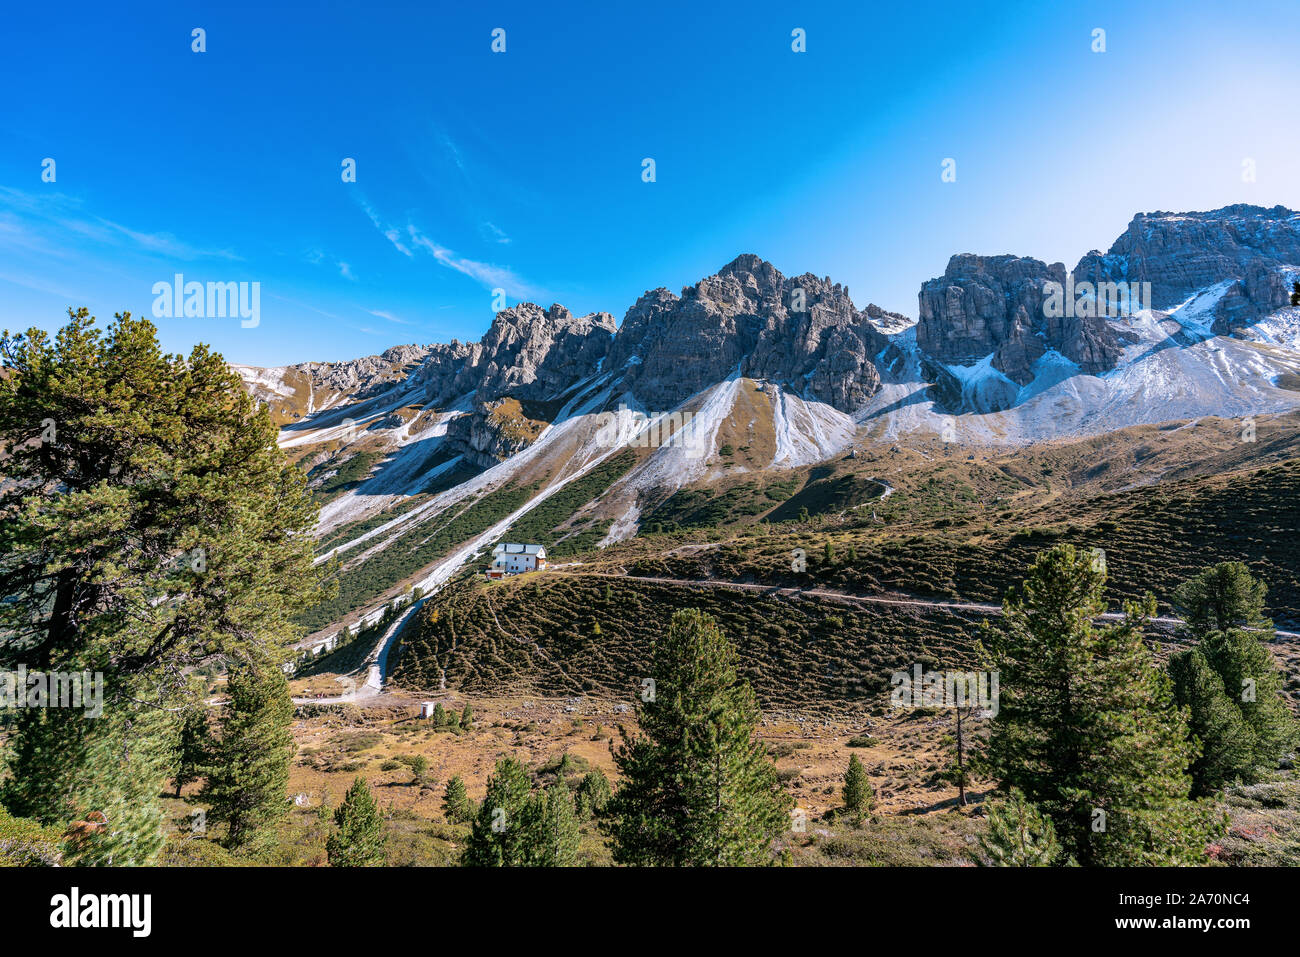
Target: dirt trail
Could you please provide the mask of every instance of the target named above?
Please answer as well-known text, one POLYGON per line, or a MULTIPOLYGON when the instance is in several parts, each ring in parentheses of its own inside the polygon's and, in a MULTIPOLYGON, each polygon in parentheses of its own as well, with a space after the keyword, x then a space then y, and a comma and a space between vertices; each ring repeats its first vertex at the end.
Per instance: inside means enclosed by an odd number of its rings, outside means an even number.
POLYGON ((367 675, 365 683, 359 688, 355 687, 355 680, 347 677, 340 680, 346 685, 350 683, 354 686, 342 695, 326 697, 296 697, 292 699, 294 704, 333 704, 354 703, 373 699, 383 694, 388 668, 388 657, 397 636, 422 606, 426 597, 408 604, 400 615, 390 624, 363 663, 367 675))
MULTIPOLYGON (((784 597, 800 597, 807 596, 865 603, 922 608, 936 608, 999 616, 1003 611, 1001 604, 994 604, 909 598, 898 598, 875 595, 861 595, 827 589, 790 587, 712 579, 684 579, 595 572, 562 572, 569 575, 608 578, 620 578, 676 586, 718 587, 759 592, 784 597)), ((1150 618, 1151 624, 1170 629, 1184 623, 1181 619, 1170 616, 1150 618)), ((1115 621, 1124 619, 1124 613, 1109 612, 1099 616, 1101 620, 1115 621)), ((1300 638, 1300 633, 1277 629, 1276 634, 1279 638, 1300 638)))

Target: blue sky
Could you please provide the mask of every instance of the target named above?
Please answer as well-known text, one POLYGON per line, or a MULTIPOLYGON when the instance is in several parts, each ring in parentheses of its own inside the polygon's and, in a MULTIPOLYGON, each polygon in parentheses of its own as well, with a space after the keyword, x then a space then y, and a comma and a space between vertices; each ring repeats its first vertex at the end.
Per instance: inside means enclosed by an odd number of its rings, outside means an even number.
POLYGON ((183 273, 187 280, 261 282, 261 317, 256 329, 222 317, 156 319, 168 350, 208 341, 234 362, 268 364, 356 357, 399 343, 478 338, 491 322, 494 287, 520 299, 621 315, 648 288, 681 289, 743 252, 758 252, 788 275, 810 271, 849 284, 854 300, 916 315, 916 290, 957 252, 1014 253, 1073 264, 1087 249, 1108 247, 1136 211, 1206 209, 1240 201, 1300 208, 1300 3, 1271 2, 895 4, 805 3, 502 4, 372 3, 174 3, 10 5, 0 47, 0 327, 57 326, 67 305, 88 305, 102 320, 123 309, 150 314, 153 284, 183 273), (357 183, 341 182, 342 158, 357 160, 357 183), (490 52, 493 28, 506 29, 506 53, 490 52), (192 28, 205 29, 207 52, 191 52, 192 28), (806 30, 807 53, 791 51, 792 29, 806 30), (956 159, 957 182, 941 182, 941 162, 956 159), (657 182, 641 181, 644 157, 655 158, 657 182), (1093 29, 1106 30, 1106 53, 1091 52, 1093 29), (56 182, 41 182, 44 158, 56 160, 56 182), (1242 181, 1245 159, 1254 160, 1255 182, 1242 181))

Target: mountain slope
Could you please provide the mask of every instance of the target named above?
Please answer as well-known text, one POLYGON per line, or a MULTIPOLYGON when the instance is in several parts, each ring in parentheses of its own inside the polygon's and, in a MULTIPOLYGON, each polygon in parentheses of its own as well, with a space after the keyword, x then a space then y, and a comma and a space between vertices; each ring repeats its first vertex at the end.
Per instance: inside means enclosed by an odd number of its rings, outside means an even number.
MULTIPOLYGON (((499 312, 480 342, 401 347, 347 363, 308 363, 276 369, 238 368, 253 394, 271 406, 282 425, 281 443, 303 465, 322 504, 320 559, 340 562, 341 597, 304 619, 313 630, 337 623, 411 586, 435 587, 502 536, 523 533, 567 551, 626 540, 649 522, 678 524, 690 511, 678 493, 724 486, 783 489, 784 475, 877 443, 918 449, 1016 447, 1105 434, 1147 423, 1184 422, 1207 416, 1238 419, 1244 435, 1257 419, 1300 407, 1300 310, 1285 305, 1286 286, 1300 273, 1300 216, 1286 209, 1235 206, 1205 213, 1139 215, 1106 254, 1089 252, 1074 269, 1019 256, 953 256, 944 275, 921 286, 917 322, 871 306, 858 311, 844 286, 809 274, 788 278, 756 256, 745 254, 678 295, 659 288, 640 297, 617 327, 608 312, 576 317, 561 306, 523 304, 499 312), (1140 289, 1117 315, 1097 282, 1151 283, 1149 303, 1140 289), (1063 316, 1052 309, 1053 282, 1076 294, 1063 316)), ((723 511, 764 513, 738 492, 723 511)), ((869 482, 830 497, 876 496, 882 487, 869 482)), ((825 491, 796 493, 816 505, 825 491)))

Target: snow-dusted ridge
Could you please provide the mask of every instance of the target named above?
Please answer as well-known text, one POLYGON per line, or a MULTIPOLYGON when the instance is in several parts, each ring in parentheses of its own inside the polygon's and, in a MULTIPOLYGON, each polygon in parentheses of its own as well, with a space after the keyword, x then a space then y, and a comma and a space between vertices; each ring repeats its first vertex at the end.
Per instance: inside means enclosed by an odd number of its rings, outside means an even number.
MULTIPOLYGON (((1278 413, 1300 408, 1300 309, 1284 308, 1261 316, 1242 279, 1225 278, 1196 289, 1178 285, 1159 308, 1098 322, 1082 339, 1063 324, 1048 329, 1039 312, 1015 334, 1039 338, 1021 350, 1005 328, 981 339, 981 316, 922 309, 926 326, 900 316, 857 312, 840 285, 818 280, 821 299, 805 318, 780 311, 790 282, 754 257, 744 257, 679 299, 663 290, 646 295, 639 314, 640 335, 619 353, 611 320, 575 320, 560 306, 497 322, 480 345, 406 346, 350 363, 237 369, 253 395, 276 406, 284 423, 279 444, 323 481, 364 451, 371 470, 321 508, 321 536, 400 507, 407 510, 338 544, 318 560, 337 557, 346 568, 375 557, 404 535, 509 484, 540 487, 530 501, 420 573, 418 583, 428 591, 446 580, 542 503, 627 447, 636 453, 631 468, 574 514, 611 524, 601 546, 632 536, 657 505, 684 485, 712 483, 750 470, 805 468, 868 441, 1013 445, 1094 435, 1143 423, 1278 413), (657 444, 662 425, 689 421, 690 442, 657 444), (946 326, 935 333, 935 320, 971 323, 943 349, 946 326), (739 302, 757 313, 727 314, 725 306, 739 302), (1216 334, 1231 322, 1233 335, 1216 334)), ((983 293, 986 274, 970 266, 951 278, 983 293)), ((1048 268, 1016 257, 1004 270, 1048 268)), ((1118 268, 1114 254, 1104 255, 1100 266, 1118 268)), ((1273 264, 1268 282, 1286 270, 1273 264)))

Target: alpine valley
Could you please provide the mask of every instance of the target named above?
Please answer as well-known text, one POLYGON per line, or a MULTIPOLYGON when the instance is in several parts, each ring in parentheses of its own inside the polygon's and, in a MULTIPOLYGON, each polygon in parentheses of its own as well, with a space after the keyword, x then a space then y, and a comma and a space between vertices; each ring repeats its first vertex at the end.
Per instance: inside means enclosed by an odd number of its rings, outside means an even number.
MULTIPOLYGON (((501 746, 541 766, 561 752, 593 767, 609 766, 607 723, 626 724, 655 643, 678 608, 702 608, 737 642, 739 669, 763 707, 763 732, 798 803, 816 814, 835 806, 846 740, 861 746, 880 810, 908 814, 953 807, 956 791, 944 774, 948 717, 888 708, 891 673, 976 666, 981 630, 1039 552, 1061 541, 1104 553, 1111 610, 1150 591, 1160 602, 1150 639, 1162 659, 1174 646, 1173 589, 1211 563, 1242 560, 1264 584, 1293 705, 1300 617, 1300 311, 1290 299, 1300 275, 1300 212, 1240 205, 1207 212, 1138 214, 1106 253, 1091 251, 1072 268, 1015 255, 957 255, 919 290, 916 318, 856 305, 845 285, 811 274, 789 277, 756 255, 744 254, 682 291, 649 290, 621 318, 522 303, 498 312, 480 342, 396 346, 375 357, 237 370, 280 425, 280 445, 305 469, 321 508, 316 561, 333 563, 338 593, 305 614, 293 691, 300 706, 358 704, 397 758, 403 724, 424 699, 473 709, 485 722, 439 751, 440 767, 479 788, 501 746), (489 582, 483 574, 500 542, 543 544, 548 569, 489 582), (1108 283, 1145 291, 1120 315, 1103 306, 1108 283)), ((295 787, 329 790, 344 762, 328 707, 306 723, 322 753, 308 758, 295 787)), ((871 860, 962 859, 966 817, 921 829, 930 849, 863 850, 871 860)), ((809 844, 808 863, 831 862, 809 844)))

